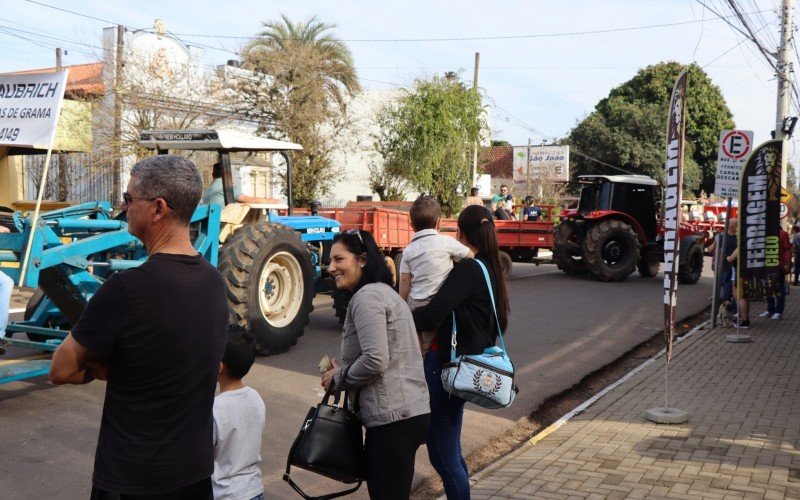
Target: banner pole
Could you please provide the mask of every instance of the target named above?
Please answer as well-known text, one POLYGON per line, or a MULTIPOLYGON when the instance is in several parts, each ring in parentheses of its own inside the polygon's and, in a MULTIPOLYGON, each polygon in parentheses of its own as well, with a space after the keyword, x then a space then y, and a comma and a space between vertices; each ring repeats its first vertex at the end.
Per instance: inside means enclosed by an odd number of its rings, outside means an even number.
POLYGON ((30 227, 30 233, 21 269, 18 286, 24 286, 24 280, 30 256, 32 243, 37 226, 41 204, 45 190, 52 153, 52 140, 47 152, 38 194, 32 221, 30 227))

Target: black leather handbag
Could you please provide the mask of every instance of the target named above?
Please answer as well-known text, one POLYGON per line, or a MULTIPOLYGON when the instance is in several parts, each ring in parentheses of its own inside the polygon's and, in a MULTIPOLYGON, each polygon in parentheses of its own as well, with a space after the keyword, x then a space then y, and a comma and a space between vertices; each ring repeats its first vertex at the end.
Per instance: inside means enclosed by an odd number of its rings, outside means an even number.
POLYGON ((357 415, 359 391, 355 394, 353 412, 348 409, 346 393, 341 406, 339 406, 341 392, 335 394, 333 404, 329 404, 332 392, 329 388, 319 405, 310 409, 290 450, 283 479, 305 499, 326 500, 350 494, 357 490, 365 479, 365 464, 362 425, 357 415), (326 495, 314 497, 309 496, 290 478, 290 470, 292 466, 301 468, 347 484, 357 483, 355 487, 342 491, 326 495))

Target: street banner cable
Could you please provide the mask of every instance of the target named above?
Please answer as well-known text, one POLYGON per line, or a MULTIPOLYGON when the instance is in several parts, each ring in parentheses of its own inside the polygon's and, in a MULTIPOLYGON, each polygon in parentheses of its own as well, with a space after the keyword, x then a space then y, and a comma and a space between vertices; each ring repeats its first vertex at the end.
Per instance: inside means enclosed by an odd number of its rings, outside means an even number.
POLYGON ((759 299, 769 296, 775 291, 780 270, 780 239, 781 170, 783 151, 783 140, 771 140, 760 145, 749 157, 740 178, 737 275, 740 281, 739 285, 744 297, 750 299, 759 299))
POLYGON ((680 221, 680 202, 682 194, 684 155, 685 103, 688 74, 685 69, 677 79, 673 90, 670 105, 667 132, 667 159, 665 167, 666 184, 665 188, 664 239, 664 302, 666 353, 667 364, 671 360, 674 335, 675 312, 677 297, 679 257, 679 248, 678 233, 680 221))

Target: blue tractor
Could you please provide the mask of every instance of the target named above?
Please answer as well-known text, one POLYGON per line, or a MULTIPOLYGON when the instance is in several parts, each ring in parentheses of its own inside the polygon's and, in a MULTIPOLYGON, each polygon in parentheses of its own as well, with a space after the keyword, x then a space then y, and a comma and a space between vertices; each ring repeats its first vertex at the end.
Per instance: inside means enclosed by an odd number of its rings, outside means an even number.
MULTIPOLYGON (((247 327, 254 335, 259 353, 279 354, 294 345, 308 323, 315 291, 323 288, 324 261, 333 238, 339 231, 339 222, 315 215, 291 216, 291 151, 302 149, 298 144, 249 136, 225 130, 142 131, 140 145, 161 154, 186 150, 216 151, 221 165, 226 206, 200 205, 192 218, 192 233, 195 248, 219 269, 227 282, 231 321, 247 327), (289 205, 250 205, 233 203, 233 176, 230 154, 237 151, 278 153, 286 160, 289 205), (280 216, 275 209, 286 208, 288 215, 280 216)), ((88 300, 111 273, 139 265, 146 259, 146 253, 140 242, 128 233, 124 213, 115 213, 108 202, 92 202, 41 214, 37 220, 18 212, 0 217, 0 222, 12 231, 8 234, 0 234, 0 262, 6 263, 0 270, 22 285, 38 289, 29 302, 23 321, 9 324, 4 338, 0 338, 0 352, 9 344, 44 351, 54 351, 79 317, 88 300)), ((0 362, 0 383, 40 375, 48 371, 49 359, 0 362)))

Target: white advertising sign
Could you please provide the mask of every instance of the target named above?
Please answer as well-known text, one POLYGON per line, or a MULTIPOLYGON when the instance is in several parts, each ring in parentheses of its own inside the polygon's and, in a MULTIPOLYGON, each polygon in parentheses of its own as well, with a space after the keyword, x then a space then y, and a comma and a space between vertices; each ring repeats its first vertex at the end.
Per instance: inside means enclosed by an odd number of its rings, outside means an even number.
POLYGON ((721 197, 739 198, 740 173, 753 147, 753 132, 742 130, 724 130, 720 132, 719 150, 715 182, 715 194, 721 197))
POLYGON ((32 147, 47 149, 52 143, 66 85, 68 71, 51 73, 11 75, 0 76, 0 145, 32 147))
POLYGON ((483 174, 478 177, 476 184, 479 190, 478 196, 483 197, 490 197, 492 194, 492 188, 491 184, 492 180, 491 175, 487 174, 483 174))
POLYGON ((529 180, 564 181, 569 181, 569 146, 530 146, 514 147, 513 168, 513 176, 515 183, 523 183, 529 180))

